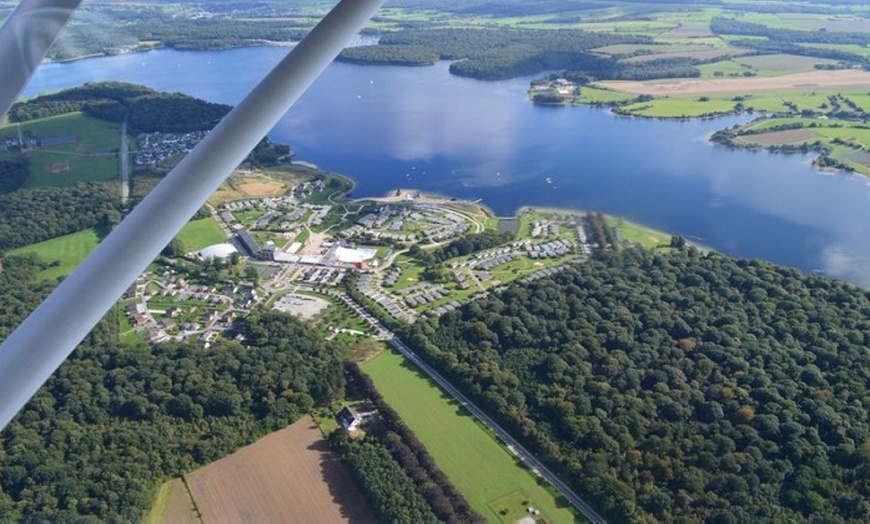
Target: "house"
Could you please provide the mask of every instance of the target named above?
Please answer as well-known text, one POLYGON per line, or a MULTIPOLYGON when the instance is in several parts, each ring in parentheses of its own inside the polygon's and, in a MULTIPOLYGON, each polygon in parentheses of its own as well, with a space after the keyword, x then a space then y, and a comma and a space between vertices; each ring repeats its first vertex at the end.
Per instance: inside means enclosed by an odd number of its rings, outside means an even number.
POLYGON ((337 418, 342 427, 348 431, 354 431, 363 419, 354 409, 348 406, 344 406, 338 413, 337 418))

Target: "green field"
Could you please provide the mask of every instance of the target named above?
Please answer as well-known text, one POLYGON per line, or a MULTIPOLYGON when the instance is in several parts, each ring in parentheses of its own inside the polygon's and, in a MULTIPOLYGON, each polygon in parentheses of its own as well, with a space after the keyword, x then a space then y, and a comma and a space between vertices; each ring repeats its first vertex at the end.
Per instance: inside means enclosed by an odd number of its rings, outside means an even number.
MULTIPOLYGON (((84 181, 99 181, 117 177, 119 173, 119 163, 117 152, 120 145, 120 124, 100 120, 80 113, 71 113, 20 124, 21 134, 25 135, 29 132, 40 138, 48 138, 62 136, 70 137, 75 141, 28 151, 24 154, 28 160, 30 175, 26 183, 26 187, 55 186, 64 186, 84 181)), ((18 124, 0 127, 0 138, 11 137, 15 139, 18 135, 18 124)))
MULTIPOLYGON (((809 111, 819 115, 829 114, 835 110, 828 97, 837 94, 851 101, 866 111, 870 108, 870 96, 867 92, 851 91, 838 92, 832 91, 792 91, 747 92, 719 93, 704 95, 691 95, 656 98, 642 102, 636 102, 619 106, 619 113, 635 116, 659 118, 688 118, 733 112, 738 101, 748 111, 786 114, 795 112, 786 104, 793 104, 797 111, 809 111)), ((619 96, 623 96, 622 100, 632 100, 633 95, 587 87, 583 87, 582 103, 612 103, 600 94, 605 93, 612 93, 614 101, 620 101, 619 96)), ((841 99, 840 104, 845 108, 845 104, 841 99)))
POLYGON ((765 147, 784 145, 799 145, 803 143, 812 143, 820 139, 831 151, 830 156, 862 174, 870 176, 870 129, 859 122, 824 119, 772 118, 748 124, 742 129, 765 132, 757 134, 743 135, 738 138, 740 143, 765 147), (795 132, 778 132, 774 128, 778 126, 793 126, 799 124, 806 132, 804 136, 795 132), (842 143, 834 143, 838 139, 842 143))
POLYGON ((195 252, 212 245, 226 242, 227 238, 217 221, 212 217, 207 217, 202 219, 190 221, 184 226, 177 236, 187 252, 195 252))
POLYGON ((724 114, 734 111, 734 101, 715 99, 709 96, 705 101, 698 97, 692 98, 660 98, 645 102, 639 102, 621 107, 620 111, 631 115, 655 118, 692 118, 724 114))
POLYGON ((608 225, 618 231, 622 239, 635 244, 640 244, 649 249, 664 248, 669 248, 671 236, 670 234, 640 225, 626 220, 620 217, 607 216, 605 220, 608 225))
POLYGON ((324 338, 332 334, 328 330, 328 327, 348 329, 370 333, 371 329, 365 321, 364 321, 342 301, 330 295, 307 291, 296 291, 300 295, 305 295, 315 297, 327 301, 330 306, 313 320, 313 324, 323 333, 324 338))
POLYGON ((402 273, 396 282, 395 286, 389 288, 394 292, 418 283, 422 280, 420 276, 424 268, 420 265, 416 259, 406 254, 402 254, 395 259, 394 264, 402 269, 402 273))
POLYGON ((516 514, 500 515, 490 507, 520 491, 528 495, 529 504, 541 510, 548 523, 574 522, 574 516, 566 507, 558 504, 552 493, 539 484, 537 479, 486 430, 435 384, 415 367, 410 367, 401 355, 391 350, 363 365, 364 371, 371 376, 378 390, 424 444, 439 466, 468 500, 474 509, 492 522, 515 522, 520 517, 516 514))
POLYGON ((52 264, 52 266, 40 272, 37 278, 51 280, 66 276, 78 266, 98 244, 100 239, 96 230, 89 229, 79 232, 12 250, 6 254, 13 256, 31 253, 37 255, 41 259, 52 264))
POLYGON ((607 104, 630 101, 635 98, 635 95, 611 90, 584 86, 581 90, 581 103, 588 104, 607 104))

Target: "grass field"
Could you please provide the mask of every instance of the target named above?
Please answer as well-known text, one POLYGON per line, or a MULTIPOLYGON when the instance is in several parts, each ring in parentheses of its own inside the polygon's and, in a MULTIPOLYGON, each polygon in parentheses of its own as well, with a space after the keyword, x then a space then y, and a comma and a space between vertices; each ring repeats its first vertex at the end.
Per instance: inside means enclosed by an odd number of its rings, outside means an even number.
POLYGON ((215 244, 226 242, 227 238, 217 221, 212 217, 207 217, 202 219, 190 221, 184 226, 177 236, 187 252, 194 252, 215 244))
POLYGON ((216 206, 222 203, 251 198, 261 198, 271 196, 279 196, 285 194, 293 185, 310 178, 293 171, 279 168, 275 168, 260 172, 252 173, 237 171, 210 196, 209 203, 216 206))
MULTIPOLYGON (((375 517, 356 486, 347 470, 323 438, 317 426, 309 416, 294 424, 271 434, 225 458, 217 461, 186 476, 189 498, 195 502, 204 522, 215 523, 261 522, 376 522, 375 517)), ((190 522, 191 507, 177 491, 184 485, 174 480, 173 488, 166 494, 162 488, 148 522, 190 522)))
POLYGON ((174 524, 200 524, 201 522, 186 487, 181 479, 173 479, 160 486, 156 501, 150 511, 143 520, 143 524, 159 524, 163 522, 170 522, 174 524))
POLYGON ((640 244, 649 249, 664 248, 669 248, 671 235, 667 233, 650 228, 642 226, 619 217, 607 216, 605 220, 608 225, 617 230, 623 239, 632 243, 640 244))
POLYGON ((773 118, 751 123, 744 128, 762 133, 740 136, 738 141, 744 144, 766 147, 785 145, 799 145, 820 140, 831 150, 831 157, 854 169, 858 173, 870 176, 870 130, 858 122, 823 119, 773 118), (776 126, 797 125, 804 126, 798 129, 774 130, 776 126), (838 139, 842 143, 834 143, 838 139))
MULTIPOLYGON (((82 181, 99 181, 119 176, 119 163, 117 152, 120 145, 120 124, 100 120, 80 113, 71 113, 20 124, 21 133, 25 135, 29 132, 41 138, 67 136, 72 138, 74 142, 45 147, 25 152, 31 173, 26 183, 26 187, 55 186, 66 186, 82 181)), ((0 137, 18 137, 18 125, 10 125, 0 128, 0 137)))
POLYGON ((616 91, 585 86, 581 90, 581 103, 588 104, 608 104, 616 102, 623 102, 631 100, 635 98, 633 95, 616 91))
POLYGON ((542 515, 549 523, 574 522, 574 516, 566 507, 559 504, 552 493, 543 487, 534 476, 489 433, 455 402, 415 367, 410 367, 401 355, 391 350, 363 365, 364 371, 371 376, 378 390, 424 444, 439 466, 468 500, 475 510, 492 522, 509 522, 513 524, 516 520, 499 515, 489 504, 496 503, 519 490, 527 494, 529 504, 542 510, 542 515))
POLYGON ((43 260, 54 265, 42 271, 37 278, 50 280, 66 276, 78 266, 98 244, 100 239, 96 230, 89 229, 79 232, 12 250, 6 254, 14 256, 22 254, 33 253, 43 260))
POLYGON ((406 254, 402 254, 397 257, 395 261, 395 266, 402 268, 402 272, 395 285, 390 288, 393 292, 415 284, 420 282, 420 275, 423 270, 423 266, 419 265, 416 259, 406 254))
MULTIPOLYGON (((810 111, 822 116, 835 110, 829 99, 836 91, 823 91, 787 90, 789 91, 712 93, 707 95, 671 95, 621 106, 620 112, 637 116, 661 118, 676 118, 695 117, 709 114, 726 113, 734 110, 739 101, 747 111, 775 113, 793 113, 792 105, 799 111, 810 111)), ((610 103, 608 96, 614 101, 632 100, 633 96, 626 93, 583 87, 583 103, 610 103)), ((865 91, 842 91, 837 93, 867 111, 870 107, 870 95, 865 91)))
POLYGON ((711 99, 704 101, 700 100, 696 98, 663 98, 627 105, 620 108, 620 112, 626 112, 632 115, 655 118, 693 118, 730 113, 734 111, 734 101, 711 99))
POLYGON ((305 295, 315 297, 328 302, 330 306, 313 320, 313 324, 326 336, 330 335, 328 327, 348 329, 369 333, 371 330, 369 326, 343 302, 330 295, 306 291, 298 291, 298 295, 305 295))

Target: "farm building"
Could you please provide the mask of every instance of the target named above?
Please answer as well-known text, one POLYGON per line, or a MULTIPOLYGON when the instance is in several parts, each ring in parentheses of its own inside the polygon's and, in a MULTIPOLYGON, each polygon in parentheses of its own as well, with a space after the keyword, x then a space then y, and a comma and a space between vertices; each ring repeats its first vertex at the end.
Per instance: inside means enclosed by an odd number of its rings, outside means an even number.
POLYGON ((338 420, 342 427, 348 431, 354 431, 363 419, 361 415, 357 413, 354 409, 348 406, 344 406, 339 412, 337 416, 338 420))

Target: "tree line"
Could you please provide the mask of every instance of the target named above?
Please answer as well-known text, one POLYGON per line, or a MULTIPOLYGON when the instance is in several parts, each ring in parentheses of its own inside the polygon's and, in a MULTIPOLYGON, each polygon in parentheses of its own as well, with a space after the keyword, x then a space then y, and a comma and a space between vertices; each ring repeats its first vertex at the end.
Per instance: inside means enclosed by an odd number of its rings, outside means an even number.
POLYGON ((710 30, 717 35, 734 35, 762 37, 775 41, 787 43, 807 43, 845 45, 870 45, 870 34, 866 33, 819 30, 812 31, 772 28, 765 25, 718 16, 711 19, 710 30))
POLYGON ((163 93, 144 86, 118 82, 98 82, 39 96, 30 100, 14 104, 8 113, 11 121, 20 122, 79 111, 107 121, 122 122, 126 118, 132 130, 139 132, 154 132, 181 133, 210 129, 230 111, 230 106, 208 102, 179 93, 163 93))
POLYGON ((439 522, 431 507, 417 490, 417 486, 382 442, 371 436, 360 438, 352 438, 345 432, 340 430, 332 433, 330 443, 354 475, 364 495, 380 518, 385 522, 400 522, 434 524, 439 522))
POLYGON ((408 343, 533 450, 609 518, 615 521, 656 519, 661 521, 870 520, 870 415, 866 401, 870 379, 870 294, 851 285, 764 262, 731 259, 689 248, 670 254, 631 249, 604 254, 558 275, 482 298, 437 319, 418 321, 409 329, 408 343))
MULTIPOLYGON (((327 403, 343 395, 344 379, 339 351, 292 317, 274 312, 257 312, 244 321, 245 343, 221 342, 209 350, 192 343, 118 343, 117 311, 111 312, 0 435, 0 513, 5 521, 140 521, 153 502, 159 482, 176 477, 222 457, 268 433, 292 423, 318 403, 327 403)), ((12 258, 4 261, 0 281, 0 333, 4 337, 51 287, 32 281, 40 264, 32 259, 12 258)))
POLYGON ((24 188, 8 194, 0 194, 0 251, 12 249, 95 227, 114 225, 120 219, 120 192, 117 183, 80 183, 69 187, 24 188))
POLYGON ((356 362, 350 361, 345 364, 348 388, 353 390, 361 397, 371 401, 378 413, 378 424, 366 433, 387 447, 392 455, 407 473, 440 521, 455 523, 484 523, 484 519, 473 510, 468 502, 439 468, 423 444, 379 393, 370 377, 361 370, 356 362))
POLYGON ((390 58, 398 56, 405 58, 411 57, 420 65, 432 63, 438 59, 455 60, 450 69, 453 74, 488 80, 501 79, 538 73, 547 69, 568 69, 595 58, 586 51, 608 45, 628 43, 649 43, 650 39, 646 37, 570 30, 543 30, 507 28, 493 29, 456 28, 452 29, 417 29, 382 35, 378 45, 357 47, 344 51, 338 58, 361 63, 389 63, 390 58), (406 53, 397 49, 408 49, 406 53))
MULTIPOLYGON (((206 18, 193 18, 186 16, 178 16, 177 12, 165 12, 159 8, 119 6, 100 6, 100 13, 95 13, 84 8, 77 15, 78 24, 70 25, 60 36, 48 54, 49 59, 60 60, 72 59, 95 54, 116 54, 137 48, 142 42, 156 43, 160 46, 184 50, 217 50, 256 45, 271 41, 285 42, 301 39, 312 25, 312 20, 302 17, 298 20, 272 20, 266 19, 252 20, 229 13, 206 18)), ((246 16, 252 16, 252 5, 244 10, 246 16)))
POLYGON ((29 174, 26 158, 23 156, 19 156, 12 160, 0 160, 0 194, 10 193, 19 189, 23 186, 29 174))
POLYGON ((751 37, 732 41, 731 46, 752 49, 759 54, 788 54, 834 60, 850 63, 868 65, 870 61, 860 55, 842 50, 802 45, 800 44, 829 44, 840 45, 851 44, 865 46, 870 44, 870 34, 828 31, 807 31, 771 28, 762 24, 747 22, 724 17, 713 17, 710 28, 713 33, 719 35, 735 35, 751 37))
POLYGON ((412 246, 409 251, 409 255, 415 258, 425 266, 436 266, 453 258, 465 256, 478 252, 498 247, 514 240, 515 235, 512 231, 500 232, 493 230, 486 230, 479 233, 468 234, 452 241, 446 245, 430 250, 425 250, 416 245, 412 246))

